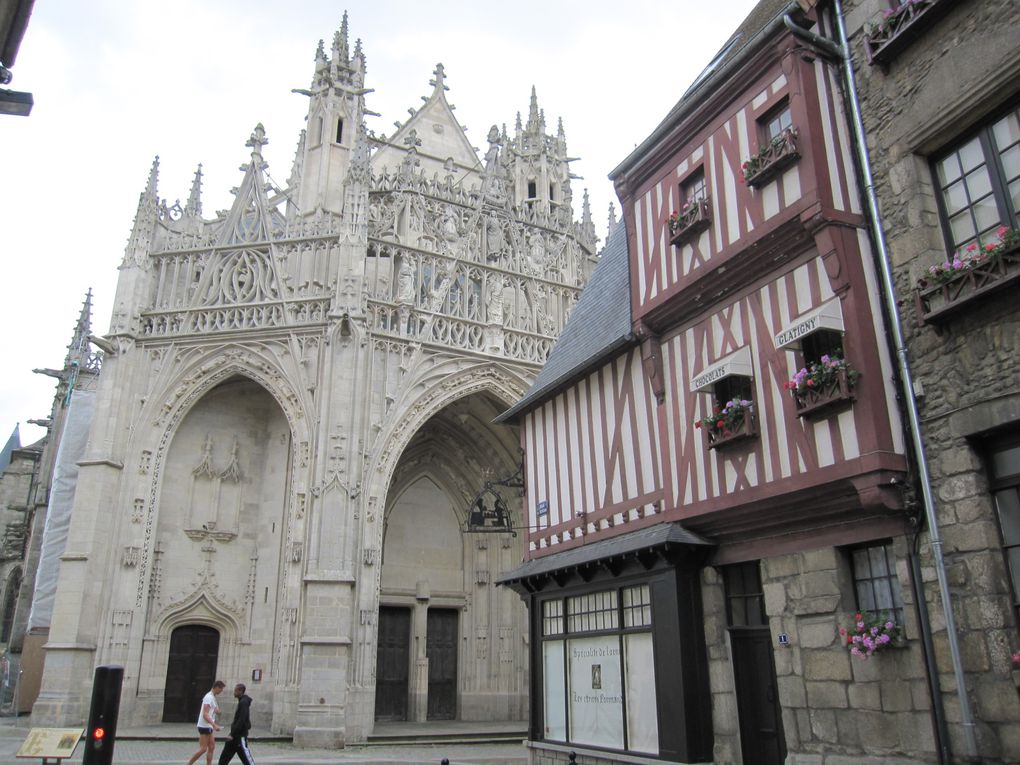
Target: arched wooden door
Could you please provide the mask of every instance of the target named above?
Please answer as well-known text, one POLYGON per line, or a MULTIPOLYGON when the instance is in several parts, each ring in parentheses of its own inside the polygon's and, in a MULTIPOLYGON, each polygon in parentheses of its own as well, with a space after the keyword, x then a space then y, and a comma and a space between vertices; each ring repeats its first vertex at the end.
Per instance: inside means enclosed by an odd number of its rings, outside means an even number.
POLYGON ((215 681, 220 636, 218 631, 211 627, 199 625, 187 625, 175 629, 171 636, 164 699, 163 722, 196 722, 201 701, 205 693, 209 691, 215 681))

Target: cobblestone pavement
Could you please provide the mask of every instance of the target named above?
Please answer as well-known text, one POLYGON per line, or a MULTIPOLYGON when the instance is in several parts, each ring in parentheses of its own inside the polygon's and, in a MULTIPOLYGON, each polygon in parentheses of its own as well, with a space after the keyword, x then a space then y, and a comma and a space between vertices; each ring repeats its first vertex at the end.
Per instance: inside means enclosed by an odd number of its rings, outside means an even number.
MULTIPOLYGON (((349 765, 438 765, 443 758, 449 759, 451 765, 523 765, 526 759, 526 748, 520 743, 465 744, 431 743, 396 745, 353 746, 342 750, 302 750, 286 742, 270 741, 262 742, 252 737, 251 749, 257 763, 272 763, 276 765, 316 765, 330 763, 349 765)), ((128 739, 116 741, 113 758, 116 765, 154 765, 164 763, 178 763, 184 765, 197 748, 197 741, 128 739)), ((29 725, 23 721, 1 720, 0 725, 0 765, 25 765, 42 762, 33 758, 19 759, 14 756, 29 732, 29 725)), ((83 744, 79 744, 74 756, 65 761, 70 764, 81 762, 83 744)), ((216 757, 223 743, 218 741, 216 757)))

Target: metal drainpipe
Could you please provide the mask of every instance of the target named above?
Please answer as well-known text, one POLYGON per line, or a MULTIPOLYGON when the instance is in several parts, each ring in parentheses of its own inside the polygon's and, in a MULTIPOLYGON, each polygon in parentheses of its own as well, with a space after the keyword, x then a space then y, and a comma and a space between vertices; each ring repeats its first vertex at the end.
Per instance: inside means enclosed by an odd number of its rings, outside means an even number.
MULTIPOLYGON (((787 15, 783 21, 794 34, 836 57, 842 64, 854 135, 854 141, 864 182, 869 221, 876 246, 884 289, 883 294, 897 357, 903 396, 909 424, 909 433, 915 452, 924 508, 939 587, 960 708, 961 719, 968 755, 977 757, 975 726, 968 696, 944 559, 941 536, 920 425, 920 419, 913 391, 913 382, 903 335, 888 251, 880 216, 855 80, 848 39, 846 32, 841 0, 833 0, 833 13, 839 38, 838 45, 799 26, 787 15)), ((939 688, 938 677, 934 677, 934 687, 939 688)))

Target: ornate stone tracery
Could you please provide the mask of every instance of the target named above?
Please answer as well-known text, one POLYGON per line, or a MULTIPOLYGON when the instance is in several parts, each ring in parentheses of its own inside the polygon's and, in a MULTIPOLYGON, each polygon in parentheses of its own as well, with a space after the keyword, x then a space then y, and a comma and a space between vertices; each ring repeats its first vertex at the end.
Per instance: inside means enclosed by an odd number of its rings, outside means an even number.
MULTIPOLYGON (((140 724, 158 716, 152 700, 165 680, 169 636, 179 626, 202 625, 218 629, 225 672, 265 669, 267 727, 280 731, 362 740, 371 729, 381 572, 389 562, 382 533, 393 499, 419 480, 441 488, 417 494, 450 503, 449 530, 458 535, 479 481, 513 471, 517 461, 514 433, 497 434, 489 420, 526 391, 563 327, 594 264, 596 240, 587 207, 575 221, 565 140, 547 134, 533 96, 533 116, 511 136, 495 127, 488 131, 486 154, 480 158, 446 101, 447 72, 438 64, 429 97, 389 139, 367 130, 362 46, 347 46, 346 21, 331 45, 316 51, 307 121, 285 189, 270 180, 263 152, 267 131, 255 126, 231 208, 207 219, 202 212, 200 168, 185 204, 158 197, 158 161, 151 167, 125 254, 113 330, 116 363, 103 370, 99 392, 108 421, 98 424, 96 439, 131 467, 84 490, 86 512, 99 513, 116 501, 109 554, 90 556, 88 564, 105 589, 97 610, 109 638, 94 658, 141 668, 127 714, 140 724), (252 411, 230 397, 240 387, 252 411), (447 450, 439 461, 427 458, 429 449, 447 450)), ((515 543, 481 549, 461 538, 464 582, 398 596, 464 610, 472 657, 471 685, 494 698, 511 676, 492 664, 500 621, 494 574, 515 543)))

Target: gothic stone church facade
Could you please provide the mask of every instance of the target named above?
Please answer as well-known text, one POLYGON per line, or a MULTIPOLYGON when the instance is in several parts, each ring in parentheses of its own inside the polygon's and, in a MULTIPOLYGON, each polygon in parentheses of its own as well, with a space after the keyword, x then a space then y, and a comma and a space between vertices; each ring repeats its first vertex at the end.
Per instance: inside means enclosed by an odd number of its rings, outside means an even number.
POLYGON ((143 193, 121 269, 110 332, 97 341, 106 351, 93 424, 80 471, 47 641, 41 693, 32 712, 36 725, 84 720, 95 665, 123 665, 122 724, 195 719, 198 699, 215 677, 247 683, 257 702, 259 728, 294 734, 295 743, 327 746, 365 739, 378 719, 522 720, 527 712, 527 616, 516 596, 494 580, 523 556, 518 492, 495 483, 517 472, 521 459, 515 430, 490 422, 527 390, 567 318, 595 261, 595 234, 586 200, 578 223, 574 214, 564 132, 548 133, 536 99, 512 136, 493 126, 484 158, 472 147, 447 100, 442 65, 437 67, 426 102, 388 139, 365 129, 365 59, 359 43, 349 50, 346 17, 328 52, 319 44, 307 116, 286 190, 267 185, 261 124, 249 139, 250 157, 231 209, 212 219, 202 216, 199 173, 187 203, 169 205, 157 196, 157 164, 143 193), (493 533, 467 533, 472 521, 493 533))

